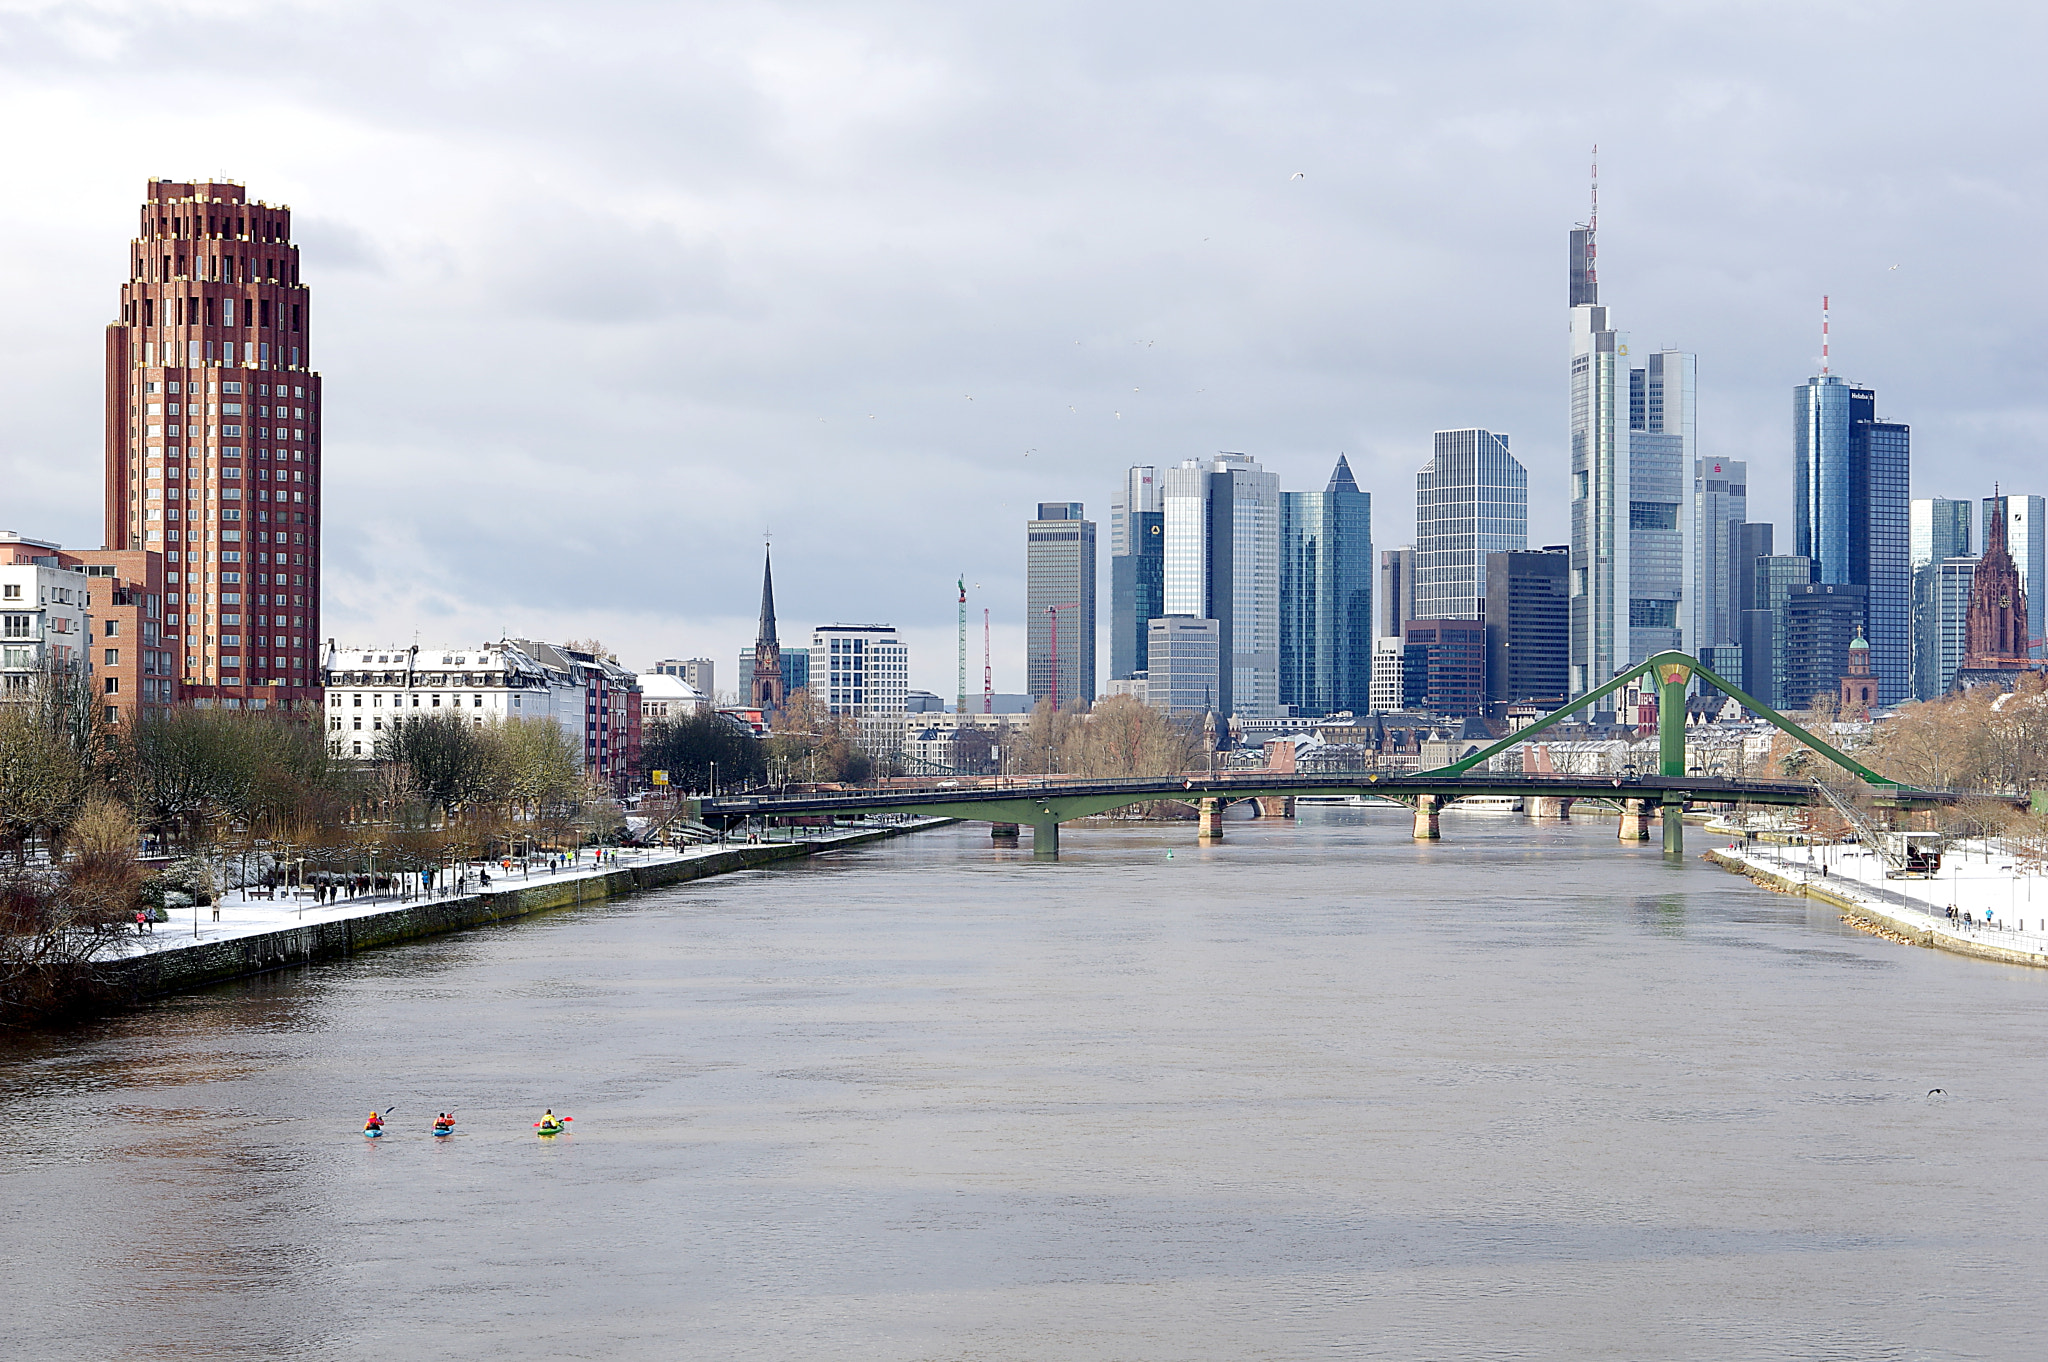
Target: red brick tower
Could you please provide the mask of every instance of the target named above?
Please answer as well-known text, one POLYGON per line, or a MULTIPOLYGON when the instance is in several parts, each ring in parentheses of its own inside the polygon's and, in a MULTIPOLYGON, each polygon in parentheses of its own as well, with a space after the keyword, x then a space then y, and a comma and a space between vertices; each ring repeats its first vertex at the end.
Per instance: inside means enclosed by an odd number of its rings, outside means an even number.
POLYGON ((2023 583, 2008 550, 2005 530, 2007 511, 2005 499, 1996 495, 1991 503, 1996 513, 1987 515, 1985 551, 1976 568, 1965 623, 1965 670, 2025 668, 2035 665, 2028 657, 2027 606, 2023 583))
POLYGON ((287 209, 249 200, 239 183, 151 181, 121 294, 120 318, 107 331, 106 548, 162 551, 165 561, 164 643, 175 652, 184 698, 237 708, 317 704, 320 573, 321 379, 310 370, 310 309, 287 209))

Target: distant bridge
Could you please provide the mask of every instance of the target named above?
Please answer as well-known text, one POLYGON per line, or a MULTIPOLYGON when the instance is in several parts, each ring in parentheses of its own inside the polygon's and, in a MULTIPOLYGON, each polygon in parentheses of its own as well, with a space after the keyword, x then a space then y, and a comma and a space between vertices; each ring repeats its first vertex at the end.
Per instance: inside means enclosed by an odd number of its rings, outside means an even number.
POLYGON ((1311 795, 1374 795, 1412 808, 1417 838, 1436 838, 1440 810, 1461 797, 1506 796, 1532 799, 1561 816, 1577 800, 1600 800, 1620 807, 1623 838, 1646 838, 1651 810, 1660 814, 1664 851, 1683 853, 1682 814, 1693 803, 1819 804, 1824 801, 1816 786, 1804 781, 1688 778, 1685 771, 1685 694, 1696 675, 1830 762, 1866 783, 1878 808, 1923 809, 1983 795, 1913 789, 1894 783, 1745 693, 1683 652, 1671 651, 1654 655, 1535 723, 1448 766, 1411 776, 1257 772, 1094 781, 1047 778, 972 788, 856 791, 795 796, 746 796, 696 801, 698 817, 728 827, 751 819, 892 811, 1033 825, 1035 854, 1056 856, 1059 824, 1140 803, 1171 799, 1193 803, 1199 812, 1198 836, 1221 837, 1223 808, 1233 800, 1311 795), (1480 770, 1492 756, 1530 739, 1643 675, 1652 675, 1658 688, 1659 770, 1655 776, 1626 777, 1490 773, 1480 770))
MULTIPOLYGON (((1172 800, 1196 806, 1200 837, 1220 838, 1222 809, 1232 802, 1314 796, 1368 796, 1405 806, 1413 812, 1416 838, 1438 838, 1440 812, 1461 798, 1518 797, 1535 816, 1563 818, 1575 802, 1599 802, 1615 806, 1621 813, 1623 839, 1647 839, 1652 812, 1665 815, 1666 850, 1683 850, 1672 834, 1679 813, 1692 804, 1737 803, 1808 807, 1824 802, 1811 782, 1707 777, 1459 773, 1435 771, 1414 775, 1253 772, 1098 780, 1051 777, 1011 779, 992 785, 850 791, 787 796, 746 795, 698 801, 698 814, 704 821, 730 826, 755 819, 894 812, 1032 826, 1036 854, 1056 855, 1059 824, 1143 803, 1172 800)), ((1887 786, 1876 792, 1879 807, 1910 809, 1954 803, 1970 795, 1887 786)))

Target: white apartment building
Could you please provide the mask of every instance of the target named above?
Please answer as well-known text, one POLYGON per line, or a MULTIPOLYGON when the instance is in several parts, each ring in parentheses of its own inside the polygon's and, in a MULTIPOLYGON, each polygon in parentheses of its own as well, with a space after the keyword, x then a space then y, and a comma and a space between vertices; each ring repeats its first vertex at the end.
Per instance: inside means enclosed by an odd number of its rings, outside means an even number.
POLYGON ((664 721, 673 723, 711 708, 712 698, 677 672, 658 671, 638 674, 642 722, 664 721))
POLYGON ((1399 711, 1404 708, 1405 664, 1404 640, 1398 636, 1386 636, 1374 639, 1371 663, 1369 704, 1373 712, 1384 713, 1399 711))
POLYGON ((0 699, 24 698, 43 669, 82 673, 90 671, 89 580, 80 569, 56 566, 56 546, 14 538, 15 546, 49 547, 49 561, 0 563, 0 699))
POLYGON ((856 716, 860 722, 861 744, 871 755, 880 756, 898 752, 904 740, 908 673, 907 648, 893 626, 835 624, 814 629, 810 648, 809 690, 832 714, 856 716))
POLYGON ((411 715, 458 714, 480 727, 492 720, 546 718, 558 723, 577 745, 587 772, 614 783, 627 779, 638 756, 640 715, 638 676, 616 663, 585 653, 529 640, 507 640, 471 648, 386 647, 382 649, 340 648, 330 639, 322 653, 320 675, 327 697, 327 738, 333 755, 366 759, 374 756, 377 738, 411 715))

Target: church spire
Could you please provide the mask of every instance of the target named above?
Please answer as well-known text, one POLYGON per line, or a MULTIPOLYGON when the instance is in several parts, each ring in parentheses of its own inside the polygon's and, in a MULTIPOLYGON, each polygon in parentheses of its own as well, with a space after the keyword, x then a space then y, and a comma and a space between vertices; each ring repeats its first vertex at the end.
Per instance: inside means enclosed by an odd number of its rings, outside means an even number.
POLYGON ((773 593, 771 553, 768 546, 764 545, 764 568, 759 627, 756 644, 777 642, 777 637, 773 593))
POLYGON ((783 707, 787 697, 787 688, 782 667, 779 643, 777 639, 772 580, 772 559, 768 547, 764 544, 764 567, 759 630, 754 650, 754 663, 748 689, 748 702, 771 718, 783 707))

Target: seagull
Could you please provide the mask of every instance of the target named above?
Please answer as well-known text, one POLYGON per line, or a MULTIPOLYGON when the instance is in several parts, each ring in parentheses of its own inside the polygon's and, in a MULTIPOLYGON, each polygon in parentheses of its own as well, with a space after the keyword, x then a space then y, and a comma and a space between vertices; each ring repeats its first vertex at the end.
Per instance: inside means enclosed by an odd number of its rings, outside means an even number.
POLYGON ((1290 176, 1290 181, 1298 179, 1305 178, 1305 172, 1296 172, 1290 176))
POLYGON ((971 395, 963 394, 965 400, 973 401, 974 399, 971 395))
POLYGON ((1120 410, 1113 413, 1116 419, 1120 419, 1121 415, 1120 410))
POLYGON ((1897 263, 1888 268, 1892 271, 1897 271, 1900 267, 1897 263))
POLYGON ((1031 453, 1035 452, 1035 447, 1032 449, 1028 449, 1024 452, 1024 456, 1028 458, 1031 453))

